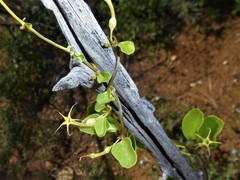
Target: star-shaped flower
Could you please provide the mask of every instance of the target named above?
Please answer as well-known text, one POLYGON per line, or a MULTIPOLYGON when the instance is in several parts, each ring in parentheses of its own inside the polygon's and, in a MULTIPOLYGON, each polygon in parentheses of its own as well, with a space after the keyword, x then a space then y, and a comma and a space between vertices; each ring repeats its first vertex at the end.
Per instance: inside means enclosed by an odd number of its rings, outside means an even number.
POLYGON ((204 147, 205 146, 207 148, 209 156, 210 156, 210 147, 208 147, 212 144, 221 144, 221 142, 213 141, 210 139, 211 129, 209 129, 209 132, 207 137, 205 138, 201 137, 200 135, 196 134, 196 136, 198 136, 202 141, 203 142, 197 144, 199 145, 195 148, 204 147))
POLYGON ((69 125, 74 125, 80 127, 84 127, 88 126, 84 123, 77 122, 77 120, 81 120, 79 119, 73 119, 71 118, 71 114, 73 107, 78 103, 75 103, 71 108, 69 112, 67 117, 62 114, 61 112, 57 111, 64 119, 64 122, 58 127, 54 133, 55 133, 64 125, 66 125, 67 129, 67 132, 70 137, 72 134, 72 132, 70 135, 69 130, 69 125))

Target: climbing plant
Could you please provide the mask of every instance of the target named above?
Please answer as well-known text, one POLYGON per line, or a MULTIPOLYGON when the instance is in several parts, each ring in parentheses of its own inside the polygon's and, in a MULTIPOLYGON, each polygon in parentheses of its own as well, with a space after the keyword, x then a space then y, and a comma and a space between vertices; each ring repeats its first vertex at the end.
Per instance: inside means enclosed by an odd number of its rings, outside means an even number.
MULTIPOLYGON (((88 61, 83 54, 77 53, 71 46, 65 47, 43 36, 33 28, 32 24, 26 21, 26 18, 21 19, 5 4, 3 0, 0 0, 0 3, 6 10, 20 25, 20 30, 27 30, 31 32, 41 39, 55 47, 69 54, 73 58, 82 63, 92 70, 95 74, 90 80, 100 84, 104 84, 106 88, 104 92, 99 92, 95 100, 91 102, 87 109, 87 116, 83 119, 75 119, 71 117, 72 110, 76 104, 72 106, 67 116, 64 115, 60 112, 58 112, 64 120, 60 125, 55 132, 57 132, 62 126, 66 126, 68 136, 72 135, 69 130, 70 125, 78 128, 80 132, 101 138, 105 137, 108 133, 116 133, 116 138, 115 142, 105 148, 104 151, 96 153, 92 153, 81 156, 80 159, 88 157, 93 159, 104 155, 110 153, 116 158, 122 167, 127 168, 133 167, 137 161, 137 150, 143 148, 140 142, 132 135, 128 133, 124 126, 124 117, 121 103, 114 87, 112 84, 115 77, 118 72, 118 69, 120 61, 120 52, 129 55, 133 54, 135 51, 135 46, 133 42, 128 40, 119 42, 114 33, 117 23, 114 7, 111 0, 104 0, 109 8, 111 16, 108 23, 109 31, 109 44, 107 41, 103 46, 103 48, 113 48, 115 54, 116 64, 115 71, 111 74, 107 72, 103 72, 98 69, 96 65, 88 61), (118 114, 113 111, 114 107, 118 107, 118 114)), ((185 155, 190 155, 184 151, 190 147, 201 148, 206 147, 210 156, 210 150, 216 148, 220 142, 217 142, 217 137, 221 131, 224 125, 221 119, 213 115, 205 117, 199 109, 191 109, 182 120, 182 129, 184 137, 190 142, 183 146, 177 145, 185 155)))

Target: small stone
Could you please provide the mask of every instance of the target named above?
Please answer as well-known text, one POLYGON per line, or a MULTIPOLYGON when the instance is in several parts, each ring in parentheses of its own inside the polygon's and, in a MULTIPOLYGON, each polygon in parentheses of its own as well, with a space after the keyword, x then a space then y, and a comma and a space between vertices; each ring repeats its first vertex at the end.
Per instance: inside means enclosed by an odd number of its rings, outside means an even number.
POLYGON ((160 97, 158 96, 154 96, 152 100, 154 102, 161 100, 160 99, 160 97))
POLYGON ((190 87, 195 87, 196 85, 196 83, 190 83, 190 87))
POLYGON ((14 155, 12 155, 9 160, 9 164, 17 164, 18 160, 18 158, 14 155))
POLYGON ((171 61, 175 61, 177 58, 177 56, 176 55, 172 55, 170 59, 171 61))
POLYGON ((44 164, 46 169, 49 170, 53 169, 53 164, 51 162, 47 161, 46 160, 44 164))
POLYGON ((238 151, 236 149, 232 149, 230 152, 231 155, 237 155, 238 151))
POLYGON ((234 110, 238 113, 240 113, 240 107, 238 107, 234 110))
POLYGON ((226 65, 228 64, 228 61, 224 60, 226 61, 222 61, 224 62, 221 64, 226 65))
POLYGON ((198 84, 202 84, 202 80, 198 80, 197 83, 198 84))

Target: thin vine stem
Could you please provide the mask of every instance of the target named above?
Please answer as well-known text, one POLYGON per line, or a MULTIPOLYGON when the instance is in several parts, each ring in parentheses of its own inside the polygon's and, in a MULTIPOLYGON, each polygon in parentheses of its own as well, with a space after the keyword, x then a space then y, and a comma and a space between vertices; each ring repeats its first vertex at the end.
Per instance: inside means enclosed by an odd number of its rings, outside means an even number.
POLYGON ((33 28, 31 24, 24 22, 24 18, 23 20, 18 17, 4 2, 3 0, 0 0, 0 3, 9 14, 20 24, 21 24, 21 28, 19 29, 24 29, 26 28, 31 32, 41 39, 50 44, 68 53, 71 53, 70 49, 67 48, 60 45, 45 37, 38 32, 33 28))
MULTIPOLYGON (((47 38, 42 35, 32 27, 32 24, 25 22, 25 17, 24 19, 20 19, 7 5, 3 0, 0 0, 0 3, 9 14, 21 25, 20 29, 22 30, 27 29, 39 38, 55 47, 66 52, 71 55, 74 54, 78 54, 71 49, 72 48, 65 47, 47 38)), ((95 72, 99 72, 99 70, 92 65, 84 58, 85 59, 80 59, 85 65, 95 72)))
POLYGON ((105 1, 109 7, 111 14, 112 17, 115 17, 115 11, 112 3, 111 0, 105 0, 105 1))
POLYGON ((32 28, 28 28, 28 26, 26 26, 28 29, 38 37, 48 43, 64 51, 68 53, 71 53, 71 51, 67 48, 60 45, 45 37, 38 32, 34 29, 32 28))
POLYGON ((120 122, 119 133, 121 137, 125 136, 123 135, 124 125, 124 119, 122 105, 117 93, 116 94, 115 90, 113 94, 118 105, 119 113, 119 118, 120 122))
MULTIPOLYGON (((119 113, 118 111, 119 116, 120 124, 119 132, 121 137, 123 136, 124 122, 123 111, 121 102, 117 93, 116 94, 116 90, 114 88, 113 94, 116 101, 118 105, 119 113)), ((115 78, 119 68, 120 61, 120 57, 118 56, 117 55, 117 60, 116 60, 117 62, 116 67, 108 84, 107 89, 107 90, 112 87, 113 87, 112 85, 114 78, 115 78)))

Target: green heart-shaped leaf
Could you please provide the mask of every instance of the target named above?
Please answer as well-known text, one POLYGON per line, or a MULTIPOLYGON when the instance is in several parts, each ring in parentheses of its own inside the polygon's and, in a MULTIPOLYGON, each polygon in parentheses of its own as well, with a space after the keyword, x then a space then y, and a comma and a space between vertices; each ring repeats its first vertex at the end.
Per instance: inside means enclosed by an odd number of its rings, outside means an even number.
POLYGON ((107 132, 117 132, 119 124, 117 120, 118 119, 116 119, 109 115, 108 117, 107 115, 107 132))
POLYGON ((131 41, 125 41, 118 43, 119 48, 120 47, 121 52, 122 52, 128 55, 133 54, 135 51, 135 47, 133 42, 131 41))
POLYGON ((117 132, 118 129, 116 125, 115 127, 115 125, 110 123, 107 121, 107 127, 106 125, 107 131, 108 132, 113 132, 111 133, 117 132))
POLYGON ((108 83, 111 78, 111 75, 107 72, 100 72, 97 77, 97 81, 99 84, 104 82, 108 83))
POLYGON ((96 112, 101 112, 104 108, 105 110, 106 105, 104 103, 102 104, 98 102, 96 102, 94 109, 96 112))
POLYGON ((195 108, 188 112, 183 119, 182 124, 182 129, 184 136, 188 139, 195 139, 196 137, 196 132, 199 130, 203 123, 204 119, 204 114, 197 108, 195 108))
POLYGON ((102 104, 106 104, 110 102, 115 100, 114 96, 112 94, 112 88, 109 88, 108 90, 102 93, 98 94, 96 99, 97 103, 102 104))
POLYGON ((125 137, 119 142, 113 145, 112 149, 111 150, 112 155, 117 159, 122 167, 126 168, 130 168, 136 164, 137 160, 137 156, 136 152, 133 148, 131 139, 129 137, 125 137))
POLYGON ((102 137, 105 136, 107 128, 106 130, 107 123, 106 125, 107 121, 107 118, 105 116, 101 116, 97 118, 95 123, 94 126, 95 131, 98 137, 102 137))
POLYGON ((96 101, 94 109, 97 112, 101 112, 106 106, 106 104, 110 102, 115 100, 114 96, 112 94, 112 88, 109 88, 108 90, 104 92, 97 95, 96 101))
POLYGON ((92 135, 95 135, 96 133, 93 127, 81 127, 79 128, 81 132, 92 135))

